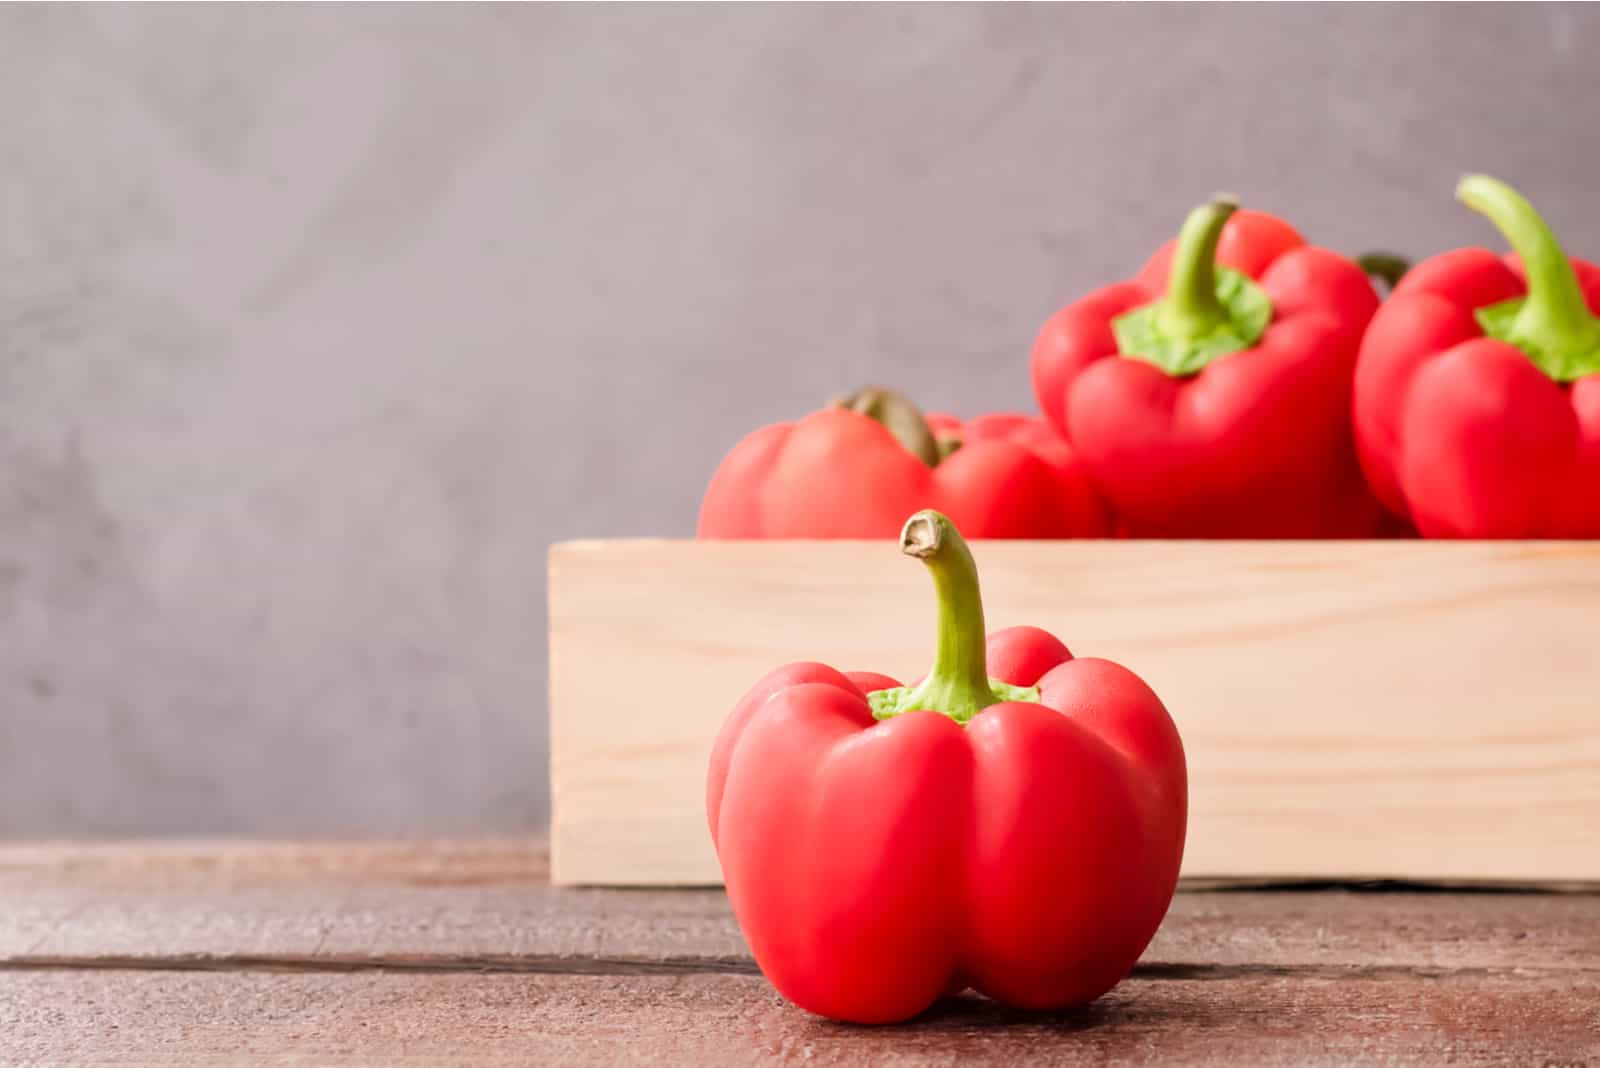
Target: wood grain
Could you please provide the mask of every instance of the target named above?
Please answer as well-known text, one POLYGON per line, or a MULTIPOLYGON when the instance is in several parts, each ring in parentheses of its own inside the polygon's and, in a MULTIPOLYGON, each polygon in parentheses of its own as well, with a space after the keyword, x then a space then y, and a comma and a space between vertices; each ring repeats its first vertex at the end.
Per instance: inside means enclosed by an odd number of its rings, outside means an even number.
POLYGON ((953 1000, 907 1026, 877 1030, 828 1024, 785 1004, 755 971, 720 890, 624 890, 550 886, 540 841, 488 839, 413 843, 188 843, 0 846, 0 1063, 173 1062, 740 1064, 771 1058, 827 1064, 1182 1063, 1586 1063, 1600 1056, 1600 893, 1184 891, 1135 975, 1099 1002, 1071 1013, 1017 1014, 972 996, 953 1000))
POLYGON ((8 1063, 157 1062, 471 1063, 741 1065, 770 1060, 853 1065, 1088 1064, 1108 1061, 1173 1064, 1585 1064, 1600 1056, 1600 982, 1594 977, 1457 974, 1429 979, 1353 976, 1243 975, 1217 979, 1133 979, 1084 1009, 1047 1015, 1015 1013, 975 997, 954 998, 912 1024, 888 1028, 849 1027, 813 1018, 784 1003, 759 976, 467 975, 41 971, 0 973, 0 1059, 8 1063))
MULTIPOLYGON (((252 967, 492 969, 529 971, 748 972, 755 970, 721 890, 636 890, 554 887, 547 882, 544 843, 535 840, 487 839, 428 843, 179 843, 159 845, 0 846, 0 966, 151 967, 192 968, 247 964, 252 967)), ((1600 970, 1600 896, 1588 894, 1255 891, 1180 893, 1144 960, 1146 970, 1245 967, 1600 970)))
MULTIPOLYGON (((1192 811, 1185 874, 1192 877, 1376 877, 1505 881, 1600 880, 1600 543, 1395 543, 987 542, 976 546, 992 628, 1029 621, 1057 632, 1079 655, 1112 657, 1140 673, 1163 696, 1183 732, 1191 767, 1192 811)), ((728 708, 762 673, 783 662, 813 660, 913 677, 925 668, 932 639, 931 593, 920 569, 880 543, 620 541, 557 544, 550 554, 551 717, 554 877, 561 883, 714 884, 721 879, 703 822, 705 756, 728 708)))

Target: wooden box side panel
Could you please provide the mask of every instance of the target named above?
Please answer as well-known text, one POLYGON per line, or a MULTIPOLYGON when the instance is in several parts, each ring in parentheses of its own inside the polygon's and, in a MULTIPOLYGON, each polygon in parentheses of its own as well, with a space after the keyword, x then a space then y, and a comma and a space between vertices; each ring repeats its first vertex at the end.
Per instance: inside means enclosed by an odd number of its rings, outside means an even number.
MULTIPOLYGON (((1600 879, 1600 543, 1244 542, 989 542, 976 544, 991 628, 1026 622, 1052 629, 1079 655, 1114 658, 1142 675, 1164 699, 1182 731, 1191 769, 1191 821, 1184 873, 1188 877, 1373 877, 1531 881, 1600 879)), ((883 543, 570 542, 552 548, 550 593, 553 877, 559 882, 671 885, 721 881, 703 816, 705 760, 724 715, 749 685, 776 664, 806 659, 915 677, 932 652, 932 595, 923 572, 883 543)))

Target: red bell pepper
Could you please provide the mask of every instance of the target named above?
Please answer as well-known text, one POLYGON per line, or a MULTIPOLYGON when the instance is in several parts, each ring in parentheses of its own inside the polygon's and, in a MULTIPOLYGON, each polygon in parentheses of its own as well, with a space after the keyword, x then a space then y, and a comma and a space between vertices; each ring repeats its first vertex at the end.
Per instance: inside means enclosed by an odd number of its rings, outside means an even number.
POLYGON ((708 779, 708 819, 733 909, 758 965, 783 995, 810 1012, 845 1020, 878 1024, 914 1017, 941 995, 972 987, 1000 1001, 1027 1008, 1055 1008, 1092 1000, 1126 977, 1159 926, 1175 889, 1185 838, 1188 783, 1181 740, 1161 701, 1136 675, 1109 660, 1077 659, 1045 630, 1019 626, 986 636, 973 557, 953 525, 937 511, 912 515, 901 536, 902 550, 927 564, 938 594, 938 645, 931 673, 908 688, 881 674, 840 672, 818 663, 791 664, 766 675, 734 708, 714 745, 708 779))
POLYGON ((1221 197, 1189 214, 1178 239, 1158 252, 1134 280, 1108 286, 1064 308, 1044 325, 1031 356, 1035 391, 1045 415, 1066 436, 1092 481, 1129 535, 1144 537, 1332 537, 1375 533, 1383 515, 1363 480, 1349 427, 1352 378, 1361 333, 1380 302, 1362 268, 1334 252, 1308 246, 1290 225, 1268 214, 1237 210, 1234 200, 1221 197))
POLYGON ((1463 178, 1456 193, 1463 203, 1487 216, 1505 235, 1516 254, 1502 258, 1486 248, 1463 248, 1431 258, 1407 273, 1366 334, 1356 370, 1354 418, 1361 459, 1372 484, 1387 507, 1411 519, 1425 536, 1488 538, 1600 538, 1600 267, 1567 256, 1534 208, 1508 185, 1485 176, 1463 178))
POLYGON ((698 536, 721 539, 894 537, 905 515, 922 507, 936 507, 952 515, 974 538, 1052 538, 1104 536, 1110 532, 1110 520, 1065 442, 1039 419, 997 414, 963 423, 947 415, 924 416, 909 400, 889 390, 868 387, 794 423, 772 424, 750 434, 727 455, 712 478, 700 510, 698 536))

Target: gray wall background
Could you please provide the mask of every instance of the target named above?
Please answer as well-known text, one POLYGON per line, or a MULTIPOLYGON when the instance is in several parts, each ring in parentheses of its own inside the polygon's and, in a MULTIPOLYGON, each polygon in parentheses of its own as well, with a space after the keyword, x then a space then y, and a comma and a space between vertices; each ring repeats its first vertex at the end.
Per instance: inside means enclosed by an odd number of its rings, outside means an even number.
POLYGON ((927 405, 966 411, 1030 406, 1026 353, 1039 322, 1068 297, 1133 270, 1196 201, 1221 188, 1288 216, 1316 241, 1353 252, 1381 245, 1419 254, 1492 236, 1450 197, 1459 173, 1481 168, 1519 183, 1577 249, 1599 256, 1600 13, 1567 7, 992 7, 6 7, 0 29, 0 835, 438 832, 532 828, 546 820, 544 554, 552 539, 691 532, 704 479, 739 435, 868 379, 900 384, 927 405))

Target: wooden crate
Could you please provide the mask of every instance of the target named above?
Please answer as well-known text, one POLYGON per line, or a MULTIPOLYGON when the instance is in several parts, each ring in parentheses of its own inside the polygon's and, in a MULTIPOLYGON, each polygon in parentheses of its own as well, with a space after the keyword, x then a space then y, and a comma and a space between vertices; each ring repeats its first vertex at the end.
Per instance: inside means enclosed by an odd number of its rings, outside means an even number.
MULTIPOLYGON (((1600 880, 1600 542, 975 542, 990 629, 1028 622, 1054 630, 1077 654, 1114 658, 1142 675, 1165 700, 1183 735, 1190 765, 1191 813, 1184 876, 1228 878, 1391 878, 1520 882, 1600 880)), ((551 727, 553 880, 562 883, 665 885, 720 882, 704 816, 704 766, 713 739, 732 703, 767 669, 797 659, 879 670, 908 679, 925 671, 933 648, 933 594, 927 576, 891 542, 717 542, 628 540, 563 543, 550 554, 551 727)))

